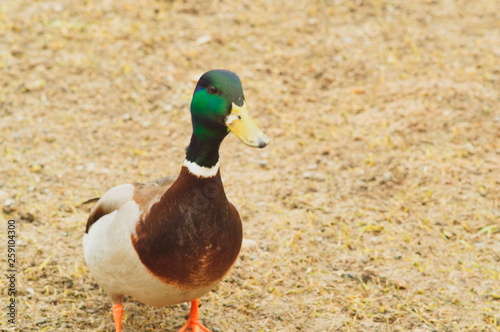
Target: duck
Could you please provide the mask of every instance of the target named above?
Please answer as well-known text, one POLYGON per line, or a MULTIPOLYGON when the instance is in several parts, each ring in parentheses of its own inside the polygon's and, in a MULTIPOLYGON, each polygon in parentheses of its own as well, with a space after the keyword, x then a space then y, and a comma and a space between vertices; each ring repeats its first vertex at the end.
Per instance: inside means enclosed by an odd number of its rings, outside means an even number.
POLYGON ((88 269, 94 280, 110 296, 115 332, 122 332, 123 300, 125 295, 150 306, 161 307, 190 302, 191 308, 186 323, 178 332, 211 332, 200 321, 198 312, 199 298, 215 288, 228 272, 238 257, 243 240, 242 223, 237 209, 226 196, 221 178, 219 160, 219 149, 222 142, 229 133, 234 133, 246 146, 263 148, 271 142, 249 115, 240 78, 229 70, 216 69, 204 73, 197 82, 190 105, 192 135, 178 176, 168 176, 147 183, 123 184, 111 188, 100 197, 90 211, 83 239, 83 250, 88 269))

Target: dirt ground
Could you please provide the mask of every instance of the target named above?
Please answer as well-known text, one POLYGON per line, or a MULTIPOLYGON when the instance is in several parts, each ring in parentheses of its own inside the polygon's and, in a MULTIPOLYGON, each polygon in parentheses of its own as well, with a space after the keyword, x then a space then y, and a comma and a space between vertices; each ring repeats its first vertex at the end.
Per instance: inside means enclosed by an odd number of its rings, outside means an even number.
MULTIPOLYGON (((500 3, 495 0, 358 1, 212 0, 99 0, 73 1, 1 0, 0 5, 0 163, 1 275, 7 272, 7 219, 17 221, 17 318, 15 327, 6 321, 7 279, 0 280, 2 300, 0 331, 113 331, 110 301, 88 273, 82 253, 82 237, 89 208, 78 205, 117 184, 146 181, 178 173, 191 133, 188 105, 197 79, 205 71, 217 68, 233 70, 240 76, 251 113, 273 142, 264 150, 250 149, 230 135, 221 146, 221 168, 227 193, 240 209, 246 236, 257 244, 244 250, 224 283, 201 299, 201 320, 214 331, 500 331, 500 29, 500 3)), ((165 308, 152 308, 128 298, 125 304, 124 331, 175 331, 183 325, 189 308, 186 304, 165 308)))

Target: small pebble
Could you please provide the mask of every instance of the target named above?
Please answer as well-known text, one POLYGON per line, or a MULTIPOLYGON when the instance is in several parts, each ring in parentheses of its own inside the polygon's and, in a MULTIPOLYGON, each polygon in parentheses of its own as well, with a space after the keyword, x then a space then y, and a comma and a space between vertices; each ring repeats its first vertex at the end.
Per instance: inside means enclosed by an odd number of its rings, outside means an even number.
POLYGON ((0 191, 0 200, 6 200, 9 196, 9 194, 8 193, 4 191, 0 191))
POLYGON ((196 40, 196 44, 200 45, 203 44, 204 44, 212 40, 212 37, 210 35, 207 35, 200 37, 196 40))
POLYGON ((253 248, 257 246, 257 242, 255 240, 249 239, 243 239, 242 244, 242 249, 248 249, 253 248))
POLYGON ((11 198, 7 199, 4 202, 4 206, 9 207, 13 205, 14 203, 15 205, 15 200, 11 198))
POLYGON ((321 181, 321 182, 326 180, 326 176, 323 173, 319 172, 305 172, 304 171, 303 176, 305 179, 309 179, 317 181, 321 181))
POLYGON ((390 282, 398 289, 400 289, 404 290, 408 288, 407 284, 404 280, 400 279, 392 279, 390 282))
POLYGON ((168 112, 172 110, 173 109, 173 105, 172 104, 168 104, 164 103, 162 106, 163 110, 166 112, 168 112))

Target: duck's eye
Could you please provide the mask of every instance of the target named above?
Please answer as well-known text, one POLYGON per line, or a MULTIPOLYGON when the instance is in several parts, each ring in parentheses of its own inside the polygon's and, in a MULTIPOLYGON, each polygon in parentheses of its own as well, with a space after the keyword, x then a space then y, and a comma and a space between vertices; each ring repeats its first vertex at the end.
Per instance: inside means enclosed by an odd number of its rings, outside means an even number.
POLYGON ((207 89, 209 94, 214 95, 216 95, 218 93, 218 89, 214 86, 213 85, 209 85, 208 89, 207 89))

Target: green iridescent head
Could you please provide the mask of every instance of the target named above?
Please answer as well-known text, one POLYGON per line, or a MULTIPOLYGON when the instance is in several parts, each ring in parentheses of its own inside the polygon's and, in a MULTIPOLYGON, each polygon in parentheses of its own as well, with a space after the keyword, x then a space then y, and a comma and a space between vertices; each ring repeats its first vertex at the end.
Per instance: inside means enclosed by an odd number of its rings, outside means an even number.
POLYGON ((237 75, 232 72, 225 70, 212 70, 202 75, 198 82, 194 92, 191 104, 191 111, 194 135, 201 141, 220 141, 231 131, 242 141, 247 145, 261 148, 266 146, 269 142, 268 138, 255 124, 249 116, 247 110, 241 82, 237 75))

